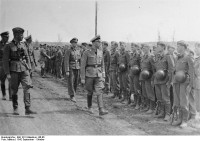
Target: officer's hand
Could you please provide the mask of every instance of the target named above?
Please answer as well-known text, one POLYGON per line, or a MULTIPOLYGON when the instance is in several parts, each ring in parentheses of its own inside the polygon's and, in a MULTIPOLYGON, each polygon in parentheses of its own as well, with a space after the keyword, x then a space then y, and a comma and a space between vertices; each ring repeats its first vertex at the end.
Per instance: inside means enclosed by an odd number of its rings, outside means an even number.
POLYGON ((166 85, 168 89, 171 87, 171 83, 167 82, 166 85))
POLYGON ((84 84, 85 84, 85 80, 81 80, 81 83, 84 84))
POLYGON ((66 72, 66 76, 69 77, 69 72, 66 72))
POLYGON ((9 82, 11 79, 11 75, 9 74, 7 74, 7 78, 9 82))

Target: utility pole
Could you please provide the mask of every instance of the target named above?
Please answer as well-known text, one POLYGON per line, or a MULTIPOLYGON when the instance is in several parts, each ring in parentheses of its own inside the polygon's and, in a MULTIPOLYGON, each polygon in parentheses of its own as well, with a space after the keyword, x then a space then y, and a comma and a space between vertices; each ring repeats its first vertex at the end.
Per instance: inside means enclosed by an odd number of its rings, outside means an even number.
POLYGON ((27 31, 27 38, 28 36, 28 29, 27 31))
POLYGON ((96 0, 95 3, 95 37, 97 34, 97 18, 98 10, 97 12, 98 8, 98 4, 96 0))
POLYGON ((158 41, 161 41, 160 32, 158 29, 158 41))

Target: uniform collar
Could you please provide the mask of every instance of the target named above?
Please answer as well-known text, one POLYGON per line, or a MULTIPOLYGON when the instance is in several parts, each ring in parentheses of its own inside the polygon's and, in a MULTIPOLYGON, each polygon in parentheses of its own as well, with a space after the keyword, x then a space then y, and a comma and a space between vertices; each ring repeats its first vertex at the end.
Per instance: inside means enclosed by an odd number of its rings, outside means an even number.
POLYGON ((21 44, 21 42, 17 42, 14 38, 12 41, 15 45, 21 44))

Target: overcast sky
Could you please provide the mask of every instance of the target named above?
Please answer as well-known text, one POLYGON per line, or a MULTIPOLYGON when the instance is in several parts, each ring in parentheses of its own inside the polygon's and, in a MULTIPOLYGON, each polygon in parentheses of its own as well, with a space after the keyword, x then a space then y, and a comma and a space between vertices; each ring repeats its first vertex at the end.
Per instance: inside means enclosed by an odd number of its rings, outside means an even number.
MULTIPOLYGON (((198 41, 200 40, 200 0, 98 0, 98 34, 101 34, 102 40, 111 41, 113 40, 118 41, 141 42, 156 41, 158 38, 158 32, 160 32, 161 40, 166 41, 172 41, 173 36, 174 34, 175 40, 198 41)), ((28 34, 32 34, 34 40, 37 39, 40 41, 49 41, 53 42, 58 41, 58 35, 64 42, 68 42, 71 38, 76 37, 81 41, 89 41, 95 34, 95 0, 0 0, 0 32, 8 30, 11 34, 12 32, 12 28, 18 26, 28 30, 28 34)), ((25 34, 26 37, 27 32, 25 34)), ((12 40, 12 34, 11 35, 12 40)))

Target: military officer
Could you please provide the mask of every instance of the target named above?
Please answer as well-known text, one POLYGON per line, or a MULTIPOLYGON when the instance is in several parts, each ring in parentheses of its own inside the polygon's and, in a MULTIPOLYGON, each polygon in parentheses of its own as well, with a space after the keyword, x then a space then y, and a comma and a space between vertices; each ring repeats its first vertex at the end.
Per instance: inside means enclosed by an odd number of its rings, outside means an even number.
POLYGON ((177 47, 178 57, 175 64, 175 73, 173 83, 174 93, 173 114, 178 112, 179 113, 178 118, 175 122, 175 120, 172 120, 172 125, 175 126, 180 125, 180 127, 187 127, 187 122, 189 118, 189 114, 191 114, 195 115, 196 113, 197 112, 193 109, 190 110, 189 108, 190 102, 188 99, 194 86, 193 84, 194 76, 194 63, 192 59, 186 52, 188 45, 185 41, 178 41, 177 43, 177 47))
POLYGON ((141 102, 142 102, 140 107, 140 111, 146 111, 150 114, 154 110, 155 106, 155 94, 153 88, 153 76, 152 78, 154 71, 154 67, 153 69, 154 63, 154 57, 150 52, 150 46, 146 44, 144 44, 142 45, 143 57, 141 59, 141 65, 140 63, 141 69, 141 71, 139 79, 141 81, 142 93, 141 102))
POLYGON ((63 58, 63 54, 60 46, 58 46, 58 49, 56 57, 56 66, 57 72, 56 70, 57 73, 56 75, 58 79, 59 77, 61 80, 62 76, 62 66, 63 58))
POLYGON ((66 72, 66 76, 68 80, 68 93, 70 96, 71 101, 76 102, 75 96, 77 87, 78 86, 80 70, 81 53, 80 49, 78 49, 77 42, 78 44, 78 39, 76 38, 74 38, 70 40, 71 45, 70 49, 66 51, 64 59, 65 70, 66 72))
POLYGON ((24 94, 25 114, 27 115, 32 114, 36 114, 36 112, 32 111, 30 108, 31 104, 30 95, 30 83, 29 85, 30 80, 30 76, 29 71, 31 68, 30 61, 29 59, 27 50, 24 43, 22 42, 23 38, 24 29, 20 28, 21 27, 17 27, 12 29, 14 37, 14 38, 10 43, 6 44, 5 48, 4 49, 3 62, 4 70, 7 76, 8 80, 10 80, 11 84, 11 90, 14 113, 12 114, 19 115, 18 108, 18 94, 17 96, 18 89, 20 82, 22 85, 24 94))
POLYGON ((110 64, 109 70, 110 74, 110 82, 111 90, 113 94, 112 98, 119 97, 117 98, 121 99, 121 95, 119 95, 119 84, 118 75, 118 71, 119 67, 118 69, 119 57, 119 53, 117 49, 118 47, 118 43, 114 41, 112 41, 111 46, 110 64))
POLYGON ((94 91, 97 96, 97 102, 99 109, 99 115, 104 115, 109 113, 103 108, 103 96, 102 94, 104 86, 105 73, 103 57, 103 53, 102 50, 99 49, 101 45, 101 39, 99 35, 98 35, 92 39, 91 38, 92 46, 91 50, 85 51, 81 60, 81 81, 84 85, 85 83, 85 87, 88 92, 87 97, 87 101, 88 111, 92 113, 93 113, 92 106, 92 98, 94 91))
POLYGON ((36 64, 34 49, 32 43, 32 36, 30 35, 25 38, 26 42, 25 40, 25 45, 26 45, 29 57, 31 65, 31 70, 30 75, 32 78, 32 74, 35 69, 35 66, 37 66, 37 62, 36 64))
POLYGON ((134 101, 133 105, 137 107, 135 107, 136 110, 140 108, 139 107, 140 102, 139 104, 141 97, 141 91, 140 93, 141 88, 139 80, 140 67, 140 63, 141 57, 139 53, 139 45, 134 43, 131 43, 132 55, 131 53, 129 68, 130 66, 130 70, 129 74, 130 78, 129 77, 130 81, 130 91, 132 95, 133 93, 134 97, 134 101))
POLYGON ((110 60, 110 53, 107 48, 108 48, 108 42, 104 41, 102 42, 103 54, 104 58, 105 72, 106 77, 105 78, 105 86, 104 91, 107 95, 110 91, 110 87, 109 78, 109 74, 110 60))
POLYGON ((120 87, 123 97, 122 101, 121 99, 122 104, 126 104, 126 105, 130 104, 130 93, 129 95, 130 91, 129 83, 128 74, 129 68, 130 56, 126 50, 125 47, 126 49, 126 44, 123 42, 120 43, 120 47, 119 64, 119 77, 120 87))
MULTIPOLYGON (((5 32, 4 32, 0 34, 2 39, 0 42, 0 77, 1 85, 2 97, 3 95, 2 100, 6 100, 6 89, 5 85, 6 75, 3 68, 3 60, 2 62, 3 58, 3 54, 4 48, 7 43, 9 39, 9 32, 7 31, 5 32)), ((8 83, 9 87, 9 100, 12 100, 11 92, 10 90, 10 86, 8 83)))
POLYGON ((157 42, 157 47, 155 48, 155 52, 156 52, 154 65, 155 69, 154 79, 155 91, 156 96, 157 100, 157 110, 155 113, 155 117, 160 118, 164 118, 165 121, 169 121, 170 119, 170 112, 171 108, 170 103, 170 92, 169 90, 171 86, 172 82, 172 77, 174 70, 174 63, 173 56, 172 56, 169 54, 165 54, 166 45, 165 43, 160 41, 161 42, 157 42))

